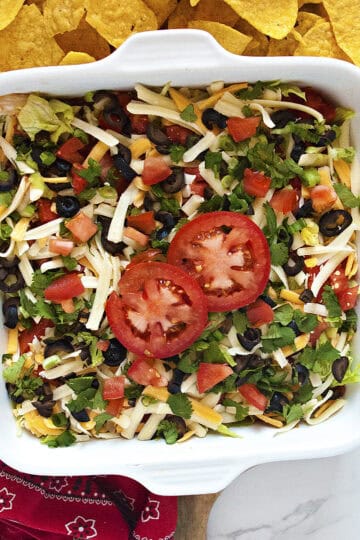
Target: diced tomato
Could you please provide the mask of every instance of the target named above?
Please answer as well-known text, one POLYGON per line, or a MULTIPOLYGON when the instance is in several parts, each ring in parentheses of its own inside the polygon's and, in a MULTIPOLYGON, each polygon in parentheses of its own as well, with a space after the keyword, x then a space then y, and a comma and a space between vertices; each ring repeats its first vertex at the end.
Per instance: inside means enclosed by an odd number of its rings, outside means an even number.
POLYGON ((119 414, 124 404, 124 399, 122 398, 118 398, 120 399, 113 399, 109 400, 107 405, 105 409, 105 412, 112 415, 112 416, 117 417, 119 414))
POLYGON ((270 257, 268 244, 264 235, 260 228, 247 217, 242 214, 235 212, 220 211, 203 214, 190 221, 180 228, 171 242, 167 256, 168 262, 182 268, 200 284, 207 298, 209 310, 218 312, 233 310, 248 305, 256 300, 263 291, 269 278, 270 268, 270 257))
POLYGON ((254 327, 258 327, 272 322, 274 318, 274 313, 272 308, 263 300, 259 298, 254 303, 249 305, 246 309, 246 314, 249 321, 254 327))
POLYGON ((137 215, 133 215, 127 216, 127 224, 132 227, 146 234, 151 234, 155 230, 156 226, 154 215, 154 211, 148 211, 137 215))
POLYGON ((118 91, 120 92, 116 92, 116 94, 119 104, 120 102, 121 107, 123 107, 126 113, 126 107, 128 103, 132 100, 134 96, 132 92, 122 91, 118 91))
POLYGON ((311 346, 313 347, 315 346, 317 341, 320 336, 329 326, 329 324, 325 322, 320 322, 316 327, 310 334, 310 338, 309 341, 311 346))
POLYGON ((42 338, 45 334, 46 329, 54 326, 53 322, 48 319, 41 319, 39 323, 33 324, 31 328, 27 329, 20 333, 19 337, 19 341, 20 355, 28 351, 29 351, 29 346, 32 342, 35 337, 42 338))
POLYGON ((231 367, 225 364, 220 364, 200 363, 199 368, 197 374, 197 384, 199 392, 202 393, 210 389, 233 373, 231 367))
POLYGON ((312 202, 312 206, 315 212, 320 213, 330 209, 333 206, 337 199, 337 195, 335 191, 332 187, 323 185, 318 185, 311 189, 310 196, 312 202))
POLYGON ((176 125, 168 125, 170 126, 165 126, 165 131, 168 138, 175 144, 177 144, 185 146, 187 141, 188 136, 193 135, 192 131, 182 126, 176 125))
POLYGON ((336 107, 331 104, 324 99, 318 92, 311 88, 305 88, 306 101, 306 105, 315 109, 321 113, 324 117, 326 121, 330 123, 334 121, 336 116, 336 107))
POLYGON ((76 171, 84 170, 86 168, 81 165, 82 164, 76 163, 72 166, 71 173, 71 183, 75 194, 79 194, 80 193, 86 189, 88 185, 88 183, 86 179, 81 177, 76 171))
POLYGON ((190 188, 191 192, 202 197, 204 196, 204 194, 205 190, 208 185, 205 181, 200 182, 194 181, 191 185, 190 183, 190 188))
POLYGON ((131 125, 131 129, 133 133, 138 134, 145 134, 149 123, 149 119, 147 115, 137 115, 129 114, 130 121, 131 125))
POLYGON ((167 386, 167 380, 161 376, 157 369, 153 367, 154 359, 141 358, 137 358, 132 363, 128 370, 127 374, 132 380, 141 385, 150 385, 158 387, 162 387, 167 386))
POLYGON ((286 188, 279 190, 275 191, 270 201, 270 204, 275 211, 284 213, 284 214, 288 213, 292 211, 296 208, 297 204, 297 194, 295 190, 286 188))
POLYGON ((336 269, 331 275, 329 278, 329 283, 333 290, 336 294, 340 293, 348 289, 349 287, 349 281, 345 274, 345 269, 341 266, 340 266, 336 268, 336 269))
POLYGON ((126 270, 119 281, 119 297, 114 291, 109 297, 106 304, 106 313, 110 326, 116 337, 127 349, 141 356, 145 355, 160 358, 166 358, 183 351, 193 343, 200 335, 206 326, 208 312, 206 298, 197 282, 181 269, 166 263, 149 261, 137 264, 126 270))
POLYGON ((253 169, 246 168, 244 172, 243 186, 246 193, 249 195, 257 197, 264 197, 268 191, 270 187, 271 182, 271 178, 266 176, 261 172, 251 170, 253 169))
POLYGON ((86 145, 77 137, 72 137, 63 144, 59 148, 56 153, 56 156, 69 162, 74 163, 79 162, 83 160, 83 158, 80 152, 86 145))
POLYGON ((110 341, 108 340, 99 340, 96 345, 96 348, 99 350, 104 352, 107 351, 110 345, 110 341))
POLYGON ((247 139, 255 135, 257 128, 259 125, 261 120, 260 116, 255 116, 247 118, 233 117, 227 119, 227 126, 229 134, 231 135, 235 142, 239 142, 247 139))
POLYGON ((124 397, 124 390, 125 376, 115 376, 110 378, 105 379, 103 385, 103 392, 102 390, 104 400, 116 400, 124 397))
POLYGON ((56 302, 61 302, 65 300, 71 299, 80 295, 85 291, 78 273, 73 272, 72 273, 66 274, 60 277, 55 280, 45 289, 44 293, 45 299, 56 302))
POLYGON ((197 182, 204 181, 204 180, 200 173, 198 165, 193 167, 185 167, 184 169, 184 173, 191 175, 195 175, 194 183, 195 182, 197 182))
POLYGON ((74 313, 75 309, 75 306, 72 298, 64 300, 63 299, 60 303, 62 308, 64 312, 69 314, 74 313))
POLYGON ((340 306, 343 311, 347 311, 354 308, 357 302, 359 288, 357 285, 355 286, 347 289, 337 294, 338 299, 340 306))
POLYGON ((144 166, 142 174, 142 179, 145 185, 151 185, 156 184, 164 180, 169 177, 172 172, 171 168, 168 166, 162 157, 149 157, 144 160, 144 166))
POLYGON ((137 254, 131 259, 130 263, 126 266, 126 270, 140 263, 145 262, 157 261, 160 262, 165 262, 165 258, 161 251, 161 250, 155 248, 151 248, 137 254))
POLYGON ((58 217, 57 213, 56 213, 51 210, 51 206, 54 202, 48 199, 42 198, 38 200, 37 199, 36 203, 39 220, 42 224, 47 223, 57 218, 58 217))
POLYGON ((266 409, 268 401, 267 397, 259 391, 255 384, 247 383, 239 386, 239 391, 241 394, 250 405, 252 405, 261 411, 263 411, 266 409))
POLYGON ((111 168, 111 184, 116 190, 119 195, 125 191, 128 186, 128 182, 124 179, 116 168, 115 168, 113 159, 109 152, 107 152, 100 161, 101 169, 101 178, 103 182, 107 181, 107 177, 111 168))
POLYGON ((81 211, 64 225, 65 227, 70 230, 76 239, 82 242, 87 242, 97 231, 97 225, 86 215, 81 211))
POLYGON ((124 227, 123 234, 126 237, 131 239, 140 245, 140 246, 145 247, 147 246, 149 239, 150 238, 146 235, 137 230, 132 227, 124 227))
POLYGON ((70 240, 66 240, 61 238, 50 238, 49 245, 49 249, 51 252, 65 256, 68 256, 71 252, 74 247, 74 242, 70 240))

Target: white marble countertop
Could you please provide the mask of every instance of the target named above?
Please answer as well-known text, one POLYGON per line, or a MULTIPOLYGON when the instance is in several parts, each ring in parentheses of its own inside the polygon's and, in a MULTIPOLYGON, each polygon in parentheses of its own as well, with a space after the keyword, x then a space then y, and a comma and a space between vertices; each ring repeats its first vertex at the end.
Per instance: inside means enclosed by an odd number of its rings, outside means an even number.
POLYGON ((275 463, 258 466, 244 473, 221 494, 211 511, 208 527, 208 540, 358 540, 360 536, 360 448, 350 453, 338 457, 292 462, 275 463))

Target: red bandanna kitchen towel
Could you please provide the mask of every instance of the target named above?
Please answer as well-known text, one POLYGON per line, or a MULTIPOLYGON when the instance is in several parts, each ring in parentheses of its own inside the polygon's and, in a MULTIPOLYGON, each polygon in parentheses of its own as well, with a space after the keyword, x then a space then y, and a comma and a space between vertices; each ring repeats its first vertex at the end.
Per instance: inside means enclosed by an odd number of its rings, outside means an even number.
POLYGON ((136 481, 120 476, 53 477, 32 475, 20 473, 0 462, 0 540, 85 540, 89 539, 104 540, 171 540, 174 536, 177 517, 177 498, 154 495, 136 481))

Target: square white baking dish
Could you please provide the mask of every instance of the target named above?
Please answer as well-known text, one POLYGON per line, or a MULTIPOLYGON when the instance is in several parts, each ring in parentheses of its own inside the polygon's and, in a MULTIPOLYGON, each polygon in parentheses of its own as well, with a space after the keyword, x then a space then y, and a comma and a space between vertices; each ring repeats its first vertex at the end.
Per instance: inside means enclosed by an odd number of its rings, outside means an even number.
MULTIPOLYGON (((136 479, 158 494, 177 495, 216 492, 225 487, 243 471, 254 465, 272 461, 291 460, 335 455, 352 449, 360 443, 360 425, 359 421, 360 391, 358 387, 348 388, 346 406, 328 421, 312 427, 303 426, 278 436, 272 428, 257 426, 241 428, 241 440, 211 435, 203 439, 193 438, 184 444, 166 445, 163 440, 145 442, 120 440, 94 441, 66 448, 50 449, 28 433, 18 434, 4 384, 0 382, 1 433, 0 442, 0 459, 18 470, 35 474, 60 475, 120 474, 136 479)), ((349 63, 331 59, 292 57, 259 58, 235 56, 225 51, 206 33, 194 30, 173 30, 137 34, 107 58, 92 64, 73 66, 36 68, 0 74, 0 95, 34 91, 56 95, 79 96, 92 89, 129 89, 139 82, 148 85, 162 85, 170 80, 173 86, 195 86, 206 85, 216 80, 231 82, 281 79, 305 86, 314 86, 341 105, 354 109, 358 113, 352 123, 352 144, 360 150, 360 70, 349 63)), ((0 353, 6 350, 6 331, 0 323, 0 353)), ((354 345, 355 351, 359 350, 360 342, 358 336, 354 345)))

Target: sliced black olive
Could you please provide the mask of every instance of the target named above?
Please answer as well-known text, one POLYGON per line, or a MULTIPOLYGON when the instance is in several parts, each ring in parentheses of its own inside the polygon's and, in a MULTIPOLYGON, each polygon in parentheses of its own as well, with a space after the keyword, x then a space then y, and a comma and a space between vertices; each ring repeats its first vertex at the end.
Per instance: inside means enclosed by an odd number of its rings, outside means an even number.
POLYGON ((46 418, 50 418, 51 417, 53 413, 53 409, 56 402, 53 400, 42 402, 44 401, 36 401, 32 402, 32 404, 36 409, 41 416, 46 418))
POLYGON ((11 190, 15 187, 17 183, 18 177, 17 173, 15 169, 10 169, 6 171, 0 171, 0 192, 7 192, 11 190))
POLYGON ((294 252, 293 252, 288 255, 290 256, 289 257, 288 262, 283 265, 283 268, 285 272, 288 276, 294 276, 296 275, 303 269, 304 265, 304 257, 298 255, 294 252))
POLYGON ((47 343, 45 349, 44 354, 45 358, 49 357, 53 355, 62 354, 68 354, 75 351, 74 347, 70 341, 66 339, 58 339, 58 340, 47 343))
POLYGON ((289 122, 294 122, 296 119, 296 114, 291 110, 287 109, 283 109, 277 111, 270 115, 272 120, 275 124, 276 128, 281 129, 285 127, 289 122))
POLYGON ((303 141, 299 140, 296 140, 294 136, 295 143, 293 148, 290 154, 290 156, 295 162, 299 162, 300 156, 304 153, 306 149, 306 145, 303 141))
POLYGON ((43 385, 42 385, 35 390, 35 394, 39 396, 40 397, 42 402, 49 401, 53 399, 53 393, 51 389, 50 384, 44 381, 43 385))
POLYGON ((215 127, 219 127, 221 129, 225 129, 227 125, 227 117, 219 112, 212 108, 208 108, 203 111, 202 116, 202 120, 203 124, 207 127, 207 129, 211 130, 215 127))
POLYGON ((18 322, 18 307, 20 302, 19 299, 20 298, 12 297, 6 299, 3 304, 2 309, 4 317, 4 325, 8 328, 15 328, 18 322))
POLYGON ((98 389, 100 385, 100 384, 97 378, 94 378, 94 379, 91 384, 91 387, 95 389, 98 389))
POLYGON ((106 251, 112 255, 116 255, 122 252, 126 245, 123 241, 117 242, 112 242, 107 239, 107 237, 111 221, 112 219, 102 216, 98 219, 102 226, 101 235, 101 243, 103 247, 106 251))
POLYGON ((115 167, 119 171, 126 181, 131 182, 137 175, 136 171, 129 166, 129 165, 123 157, 119 154, 118 154, 113 157, 115 167))
POLYGON ((204 190, 204 195, 205 200, 209 200, 214 194, 214 192, 210 187, 206 186, 204 190))
POLYGON ((273 308, 274 307, 277 305, 276 302, 267 295, 263 294, 262 296, 261 294, 261 299, 271 307, 273 308))
POLYGON ((108 128, 109 128, 117 132, 123 132, 129 123, 129 118, 120 106, 112 109, 104 109, 102 113, 103 118, 108 128))
POLYGON ((12 401, 18 404, 22 403, 25 399, 22 395, 15 395, 17 388, 15 384, 9 383, 7 381, 6 386, 6 387, 8 395, 12 401))
POLYGON ((298 363, 296 364, 295 365, 295 369, 297 374, 298 380, 301 385, 303 385, 307 383, 309 379, 309 370, 303 365, 298 363))
POLYGON ((171 141, 167 136, 155 122, 150 122, 147 127, 146 130, 146 134, 150 141, 154 143, 156 145, 165 146, 169 146, 171 145, 171 141))
POLYGON ((72 416, 79 422, 88 422, 90 419, 88 414, 86 410, 84 408, 83 410, 76 412, 71 412, 72 416))
POLYGON ((260 358, 262 357, 256 354, 250 354, 248 358, 248 362, 247 367, 250 369, 256 369, 262 366, 265 366, 268 362, 268 360, 266 359, 260 358))
POLYGON ((98 103, 99 101, 106 100, 104 105, 104 109, 114 109, 118 107, 119 107, 119 102, 116 95, 113 93, 106 90, 98 90, 100 91, 96 91, 93 95, 93 101, 94 103, 98 103))
POLYGON ((156 240, 160 240, 160 241, 164 239, 168 236, 171 229, 169 231, 169 229, 165 227, 161 227, 163 228, 157 230, 155 234, 156 240))
POLYGON ((33 145, 30 153, 32 160, 38 165, 40 169, 45 167, 44 166, 43 162, 40 157, 43 152, 44 152, 44 148, 41 146, 33 145))
POLYGON ((348 368, 349 364, 349 359, 345 356, 341 356, 333 362, 332 367, 332 373, 334 377, 337 382, 341 382, 343 379, 348 368))
POLYGON ((237 355, 233 358, 236 362, 236 366, 233 367, 234 372, 239 373, 247 367, 248 361, 251 355, 237 355))
POLYGON ((156 145, 156 149, 159 153, 163 155, 167 155, 170 154, 171 148, 171 146, 167 145, 163 144, 165 145, 156 145))
POLYGON ((307 303, 312 302, 314 298, 314 294, 312 293, 311 289, 304 289, 304 290, 300 295, 299 297, 302 302, 307 303))
POLYGON ((332 399, 336 399, 343 398, 346 392, 346 386, 337 386, 333 388, 333 392, 332 399))
POLYGON ((89 346, 83 346, 85 347, 81 347, 80 358, 84 361, 90 360, 91 359, 91 355, 90 351, 89 346))
POLYGON ((136 403, 137 399, 136 401, 136 398, 129 398, 128 401, 130 407, 135 407, 136 403))
POLYGON ((105 364, 112 367, 116 367, 120 365, 126 357, 127 351, 125 347, 115 338, 111 338, 108 349, 103 353, 104 359, 105 364))
POLYGON ((295 321, 292 321, 286 326, 293 330, 296 336, 298 336, 302 333, 299 328, 295 321))
POLYGON ((166 228, 171 230, 175 225, 176 224, 176 220, 173 215, 169 212, 165 211, 157 211, 154 216, 156 220, 161 222, 166 228))
POLYGON ((118 150, 118 154, 116 155, 120 155, 128 165, 131 161, 131 152, 129 148, 124 145, 120 143, 117 146, 118 150))
POLYGON ((63 217, 68 218, 75 216, 79 212, 80 208, 80 204, 78 199, 74 196, 64 196, 56 195, 56 210, 59 216, 63 217))
POLYGON ((227 316, 224 321, 223 321, 219 327, 219 330, 224 334, 228 334, 232 327, 233 323, 232 318, 231 316, 227 316))
POLYGON ((331 129, 327 131, 320 137, 318 142, 312 144, 316 147, 319 147, 326 146, 333 142, 336 138, 336 132, 331 129))
POLYGON ((11 268, 0 268, 0 291, 8 293, 16 292, 23 288, 25 284, 23 277, 18 267, 13 267, 11 268))
POLYGON ((310 217, 314 214, 314 210, 312 206, 312 202, 311 199, 309 199, 305 201, 303 205, 296 210, 293 214, 296 219, 310 217))
POLYGON ((168 391, 172 394, 176 394, 181 392, 181 390, 180 385, 174 382, 169 382, 168 387, 168 391))
POLYGON ((17 266, 19 262, 19 261, 18 257, 14 256, 10 258, 3 258, 5 257, 0 258, 0 268, 12 268, 17 266))
POLYGON ((183 170, 179 168, 175 168, 170 176, 160 183, 160 185, 165 192, 169 194, 175 193, 181 190, 185 185, 185 179, 183 170))
POLYGON ((347 228, 352 222, 352 217, 348 211, 342 210, 330 210, 321 216, 319 223, 319 227, 320 231, 324 236, 328 237, 337 236, 347 228))
POLYGON ((285 405, 289 404, 289 401, 287 397, 282 394, 278 392, 274 392, 274 393, 270 401, 268 408, 268 410, 273 411, 282 412, 285 405))
POLYGON ((57 158, 54 163, 53 166, 54 167, 61 173, 68 173, 71 169, 73 164, 70 162, 66 160, 61 158, 57 158))
POLYGON ((256 345, 260 343, 261 339, 261 333, 260 329, 256 328, 247 328, 244 333, 243 335, 238 335, 238 337, 239 341, 244 348, 249 351, 256 345))
POLYGON ((250 203, 248 203, 248 208, 245 213, 245 214, 251 216, 249 215, 254 215, 255 212, 252 204, 250 203))
POLYGON ((178 434, 178 438, 181 438, 186 432, 186 425, 184 419, 178 416, 170 415, 166 415, 165 419, 168 420, 174 424, 177 430, 178 434))

